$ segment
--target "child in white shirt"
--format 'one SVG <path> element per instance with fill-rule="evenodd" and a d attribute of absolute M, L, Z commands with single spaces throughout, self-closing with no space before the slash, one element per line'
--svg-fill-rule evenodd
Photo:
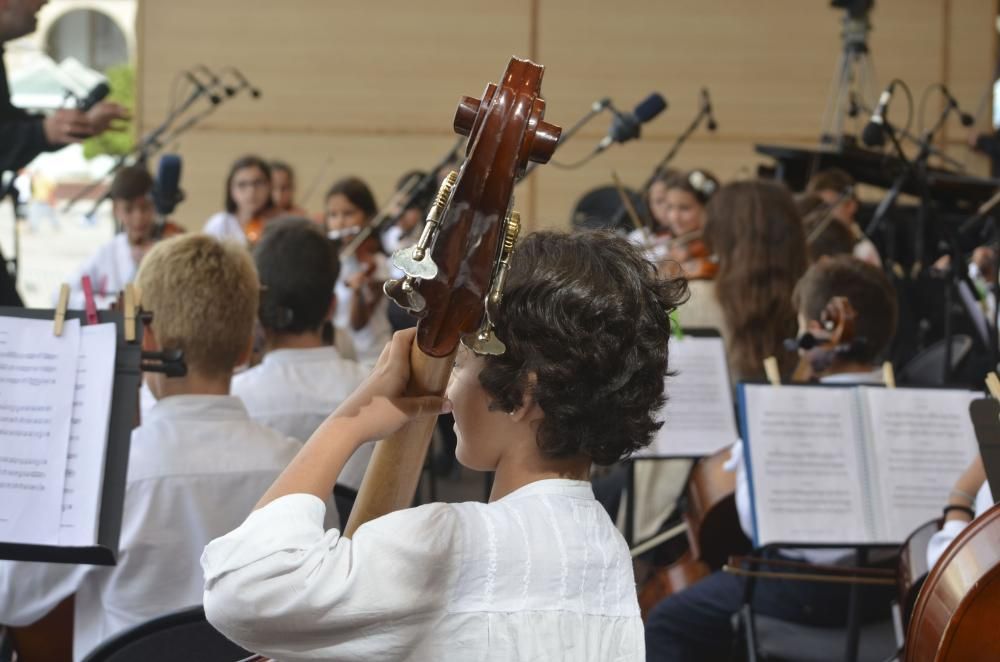
<path fill-rule="evenodd" d="M 247 359 L 258 298 L 257 274 L 246 250 L 194 233 L 159 243 L 145 258 L 137 280 L 143 294 L 143 306 L 153 314 L 143 333 L 143 350 L 183 349 L 187 373 L 182 378 L 147 372 L 146 379 L 158 401 L 132 436 L 118 562 L 113 567 L 21 562 L 0 562 L 0 623 L 25 626 L 39 619 L 70 595 L 75 594 L 73 659 L 80 660 L 107 638 L 152 618 L 202 602 L 202 581 L 197 562 L 206 542 L 237 526 L 252 509 L 256 500 L 301 448 L 298 442 L 252 421 L 239 399 L 228 395 L 232 368 Z"/>
<path fill-rule="evenodd" d="M 398 332 L 366 382 L 322 425 L 240 528 L 210 544 L 203 555 L 206 613 L 215 627 L 243 646 L 285 661 L 316 659 L 359 660 L 643 660 L 643 636 L 629 551 L 587 483 L 592 463 L 610 464 L 648 443 L 659 425 L 653 417 L 662 404 L 671 311 L 684 294 L 684 281 L 664 281 L 626 240 L 604 233 L 569 235 L 539 232 L 519 244 L 494 323 L 507 349 L 503 356 L 480 357 L 461 347 L 447 397 L 405 397 L 413 329 Z M 471 469 L 496 471 L 490 503 L 434 504 L 396 512 L 361 525 L 349 540 L 335 530 L 323 531 L 321 496 L 328 492 L 348 457 L 366 440 L 386 437 L 410 419 L 454 410 L 460 461 Z"/>
<path fill-rule="evenodd" d="M 103 245 L 77 271 L 69 280 L 71 291 L 70 307 L 82 309 L 84 305 L 82 277 L 89 276 L 98 307 L 104 308 L 114 301 L 127 284 L 133 281 L 143 256 L 149 251 L 159 238 L 155 207 L 152 199 L 153 179 L 143 166 L 129 166 L 118 171 L 112 182 L 109 194 L 112 201 L 113 217 L 122 229 L 112 239 Z"/>
<path fill-rule="evenodd" d="M 284 218 L 271 222 L 254 249 L 253 254 L 262 286 L 258 318 L 264 333 L 264 356 L 260 364 L 233 377 L 232 393 L 242 399 L 253 419 L 303 442 L 308 439 L 319 426 L 364 380 L 369 372 L 356 361 L 345 359 L 334 346 L 326 345 L 323 340 L 323 328 L 336 306 L 333 290 L 340 266 L 335 246 L 312 221 L 302 218 Z M 341 521 L 346 521 L 372 452 L 373 444 L 365 444 L 350 459 L 339 477 L 335 494 Z"/>

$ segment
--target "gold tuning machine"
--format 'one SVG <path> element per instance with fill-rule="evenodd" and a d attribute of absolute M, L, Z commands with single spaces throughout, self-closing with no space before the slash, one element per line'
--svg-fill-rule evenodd
<path fill-rule="evenodd" d="M 389 280 L 383 286 L 384 293 L 401 307 L 419 317 L 426 313 L 426 299 L 416 290 L 415 283 L 416 279 L 434 279 L 440 271 L 430 255 L 430 249 L 436 237 L 441 217 L 449 201 L 457 180 L 457 171 L 451 171 L 444 180 L 427 215 L 423 230 L 416 245 L 395 251 L 392 257 L 393 264 L 406 274 L 403 278 Z"/>
<path fill-rule="evenodd" d="M 395 251 L 392 257 L 392 263 L 410 278 L 431 279 L 437 277 L 438 267 L 430 255 L 430 249 L 437 234 L 440 220 L 450 198 L 458 177 L 457 171 L 451 171 L 442 183 L 431 207 L 426 217 L 426 221 L 420 237 L 416 245 Z"/>
<path fill-rule="evenodd" d="M 492 317 L 497 311 L 502 298 L 511 259 L 517 239 L 520 233 L 520 214 L 516 211 L 510 211 L 505 220 L 500 259 L 497 265 L 486 302 L 482 327 L 474 334 L 467 334 L 462 337 L 463 344 L 477 355 L 485 356 L 494 355 L 502 355 L 506 350 L 505 344 L 495 336 Z"/>

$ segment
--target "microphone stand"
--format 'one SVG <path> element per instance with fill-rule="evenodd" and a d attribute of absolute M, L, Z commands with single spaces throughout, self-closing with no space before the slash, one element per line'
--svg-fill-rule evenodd
<path fill-rule="evenodd" d="M 929 149 L 930 154 L 939 158 L 945 163 L 959 170 L 966 171 L 966 165 L 948 155 L 940 149 L 931 145 Z M 910 141 L 913 145 L 918 146 L 922 145 L 922 140 L 904 128 L 895 128 L 895 131 L 904 139 Z M 872 114 L 872 110 L 860 101 L 856 100 L 855 103 L 860 111 L 870 116 Z"/>
<path fill-rule="evenodd" d="M 673 160 L 690 137 L 708 117 L 708 108 L 703 103 L 697 114 L 688 126 L 675 140 L 668 152 L 654 168 L 652 172 L 643 185 L 641 191 L 647 191 L 656 178 Z M 623 204 L 612 218 L 612 228 L 621 227 L 628 215 L 628 211 Z"/>
<path fill-rule="evenodd" d="M 870 237 L 887 216 L 906 183 L 912 180 L 917 184 L 921 201 L 918 214 L 914 252 L 914 263 L 911 269 L 911 277 L 917 276 L 923 267 L 925 234 L 930 210 L 930 197 L 927 185 L 927 162 L 933 150 L 932 144 L 934 135 L 943 125 L 952 109 L 949 104 L 942 112 L 933 126 L 924 133 L 919 142 L 919 152 L 913 160 L 907 160 L 897 137 L 895 129 L 886 121 L 885 128 L 904 163 L 904 168 L 897 176 L 891 189 L 879 204 L 865 233 Z M 960 249 L 955 231 L 945 231 L 951 257 L 949 282 L 945 289 L 944 314 L 944 360 L 942 364 L 942 384 L 947 384 L 952 376 L 953 335 L 952 310 L 954 293 L 964 282 L 978 302 L 982 302 L 982 296 L 968 277 L 968 265 Z M 891 279 L 893 260 L 889 259 L 884 265 Z M 990 346 L 987 350 L 995 360 L 997 351 L 995 347 Z"/>
<path fill-rule="evenodd" d="M 63 212 L 67 211 L 101 185 L 108 177 L 112 176 L 125 166 L 127 160 L 139 153 L 138 162 L 145 161 L 150 150 L 161 148 L 160 138 L 180 116 L 187 112 L 194 103 L 205 93 L 204 89 L 195 88 L 180 106 L 172 111 L 159 126 L 142 138 L 136 146 L 126 154 L 120 156 L 108 171 L 64 204 Z M 95 203 L 88 215 L 93 215 L 107 197 L 105 194 Z"/>
<path fill-rule="evenodd" d="M 556 148 L 560 147 L 565 143 L 584 126 L 588 123 L 595 117 L 611 106 L 611 99 L 605 98 L 592 103 L 590 110 L 571 127 L 567 130 L 562 132 Z M 518 184 L 525 179 L 539 164 L 535 162 L 531 162 L 527 167 L 524 175 L 518 180 Z"/>

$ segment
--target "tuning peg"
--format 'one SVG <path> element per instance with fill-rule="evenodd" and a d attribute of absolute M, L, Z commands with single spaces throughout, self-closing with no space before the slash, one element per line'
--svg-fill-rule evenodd
<path fill-rule="evenodd" d="M 398 305 L 415 316 L 420 317 L 426 314 L 427 308 L 427 303 L 425 298 L 413 287 L 413 278 L 408 276 L 403 279 L 392 279 L 386 282 L 383 286 L 383 292 Z"/>
<path fill-rule="evenodd" d="M 429 255 L 429 249 L 436 235 L 440 218 L 449 200 L 458 176 L 456 171 L 451 171 L 444 180 L 427 215 L 425 224 L 419 240 L 415 246 L 398 250 L 392 255 L 392 261 L 395 266 L 412 278 L 429 279 L 436 278 L 438 271 L 438 266 Z"/>
<path fill-rule="evenodd" d="M 425 249 L 422 254 L 422 258 L 417 258 L 419 246 L 411 246 L 411 247 L 399 249 L 392 254 L 392 263 L 410 277 L 424 279 L 432 279 L 436 277 L 438 272 L 438 267 Z"/>
<path fill-rule="evenodd" d="M 506 351 L 506 347 L 504 343 L 497 338 L 493 330 L 492 324 L 488 324 L 487 327 L 474 334 L 464 334 L 461 339 L 462 343 L 471 351 L 477 355 L 484 356 L 496 356 L 503 355 Z"/>

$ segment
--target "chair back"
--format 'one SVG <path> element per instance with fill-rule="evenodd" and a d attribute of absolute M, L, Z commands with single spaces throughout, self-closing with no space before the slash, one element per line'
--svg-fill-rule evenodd
<path fill-rule="evenodd" d="M 215 629 L 206 619 L 203 607 L 201 605 L 159 617 L 124 632 L 105 642 L 87 656 L 83 662 L 175 662 L 180 659 L 190 662 L 233 662 L 246 658 L 252 654 L 229 640 Z"/>

